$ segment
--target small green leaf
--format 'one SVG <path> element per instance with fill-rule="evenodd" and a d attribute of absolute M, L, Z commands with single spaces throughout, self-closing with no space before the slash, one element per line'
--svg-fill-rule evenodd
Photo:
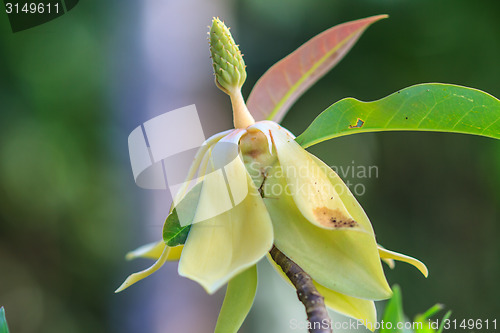
<path fill-rule="evenodd" d="M 420 315 L 416 316 L 415 321 L 419 321 L 423 322 L 430 319 L 435 314 L 443 309 L 443 305 L 441 304 L 436 304 L 433 306 L 424 313 Z"/>
<path fill-rule="evenodd" d="M 301 95 L 339 62 L 354 45 L 363 32 L 374 22 L 387 17 L 387 15 L 378 15 L 341 24 L 331 28 L 314 37 L 296 50 L 274 65 L 258 80 L 250 94 L 247 104 L 249 109 L 256 121 L 267 119 L 280 122 L 293 104 Z"/>
<path fill-rule="evenodd" d="M 191 225 L 183 226 L 180 225 L 177 213 L 178 212 L 174 209 L 171 214 L 167 217 L 163 230 L 163 237 L 164 241 L 168 246 L 172 247 L 184 244 L 188 236 Z"/>
<path fill-rule="evenodd" d="M 442 333 L 444 329 L 445 322 L 450 318 L 452 312 L 450 309 L 444 316 L 442 320 L 438 330 L 437 333 Z"/>
<path fill-rule="evenodd" d="M 424 313 L 416 316 L 412 323 L 406 321 L 405 318 L 402 303 L 402 294 L 399 286 L 395 285 L 393 288 L 393 296 L 386 306 L 383 318 L 384 326 L 381 328 L 380 333 L 398 332 L 403 333 L 403 332 L 428 333 L 442 333 L 445 321 L 451 316 L 451 311 L 448 311 L 440 322 L 441 324 L 438 331 L 436 331 L 437 322 L 432 322 L 428 320 L 443 308 L 443 305 L 439 304 L 434 305 Z M 406 327 L 398 328 L 398 323 L 406 323 Z M 408 329 L 411 325 L 412 329 Z"/>
<path fill-rule="evenodd" d="M 397 328 L 398 323 L 405 323 L 403 308 L 402 303 L 402 296 L 400 288 L 397 284 L 392 287 L 393 294 L 392 298 L 388 302 L 386 306 L 383 318 L 384 323 L 391 322 L 392 326 L 386 324 L 380 329 L 380 333 L 386 333 L 391 332 L 393 333 L 402 332 L 402 330 Z"/>
<path fill-rule="evenodd" d="M 433 327 L 434 323 L 431 323 L 430 318 L 443 309 L 443 305 L 441 304 L 436 304 L 433 306 L 424 313 L 419 315 L 415 316 L 414 321 L 415 332 L 418 333 L 435 333 L 436 331 Z"/>
<path fill-rule="evenodd" d="M 9 333 L 9 331 L 5 315 L 5 311 L 3 306 L 1 307 L 0 308 L 0 333 Z"/>
<path fill-rule="evenodd" d="M 244 271 L 229 281 L 221 310 L 219 315 L 214 333 L 237 333 L 251 308 L 255 297 L 257 286 L 257 267 L 254 265 Z"/>
<path fill-rule="evenodd" d="M 369 102 L 362 102 L 352 98 L 346 98 L 334 104 L 320 114 L 304 132 L 295 139 L 305 148 L 326 140 L 346 135 L 359 133 L 385 131 L 433 131 L 472 134 L 500 139 L 500 100 L 482 91 L 470 88 L 446 84 L 431 83 L 412 86 L 377 101 Z"/>
<path fill-rule="evenodd" d="M 163 231 L 163 240 L 168 246 L 172 247 L 184 244 L 188 236 L 192 221 L 196 212 L 196 209 L 200 195 L 203 183 L 199 183 L 188 191 L 184 198 L 179 202 L 168 216 L 164 224 Z M 183 220 L 182 226 L 178 217 L 181 216 Z"/>

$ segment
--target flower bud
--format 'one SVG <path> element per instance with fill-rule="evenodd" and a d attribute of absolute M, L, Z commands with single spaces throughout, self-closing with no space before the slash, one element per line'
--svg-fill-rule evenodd
<path fill-rule="evenodd" d="M 210 35 L 209 39 L 211 55 L 213 63 L 214 71 L 216 78 L 216 84 L 220 89 L 229 94 L 232 92 L 241 88 L 246 79 L 246 75 L 245 64 L 241 53 L 238 47 L 235 43 L 228 28 L 226 26 L 219 18 L 213 18 L 212 25 L 209 34 Z"/>

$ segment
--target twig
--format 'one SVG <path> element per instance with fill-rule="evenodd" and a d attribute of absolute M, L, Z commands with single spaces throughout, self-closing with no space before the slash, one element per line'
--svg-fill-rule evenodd
<path fill-rule="evenodd" d="M 270 252 L 270 254 L 274 261 L 281 267 L 283 271 L 297 290 L 297 295 L 300 301 L 304 304 L 309 322 L 309 333 L 332 333 L 331 321 L 324 303 L 324 297 L 319 293 L 314 285 L 311 277 L 299 266 L 277 248 L 274 245 Z"/>

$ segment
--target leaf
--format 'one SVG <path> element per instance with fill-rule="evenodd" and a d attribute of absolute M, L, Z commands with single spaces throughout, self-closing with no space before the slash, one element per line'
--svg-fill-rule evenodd
<path fill-rule="evenodd" d="M 331 28 L 316 36 L 304 44 L 295 51 L 274 65 L 259 79 L 251 92 L 247 102 L 248 107 L 256 121 L 268 119 L 277 122 L 281 121 L 292 104 L 310 87 L 339 62 L 352 47 L 368 26 L 377 21 L 387 17 L 387 15 L 378 15 L 341 24 Z"/>
<path fill-rule="evenodd" d="M 390 322 L 393 326 L 385 324 L 380 330 L 380 333 L 394 332 L 402 332 L 402 330 L 397 328 L 397 324 L 405 322 L 403 309 L 402 302 L 402 296 L 400 286 L 396 285 L 392 287 L 393 295 L 387 304 L 385 310 L 383 317 L 383 322 L 388 323 Z"/>
<path fill-rule="evenodd" d="M 384 326 L 381 328 L 380 333 L 398 332 L 402 333 L 404 332 L 427 333 L 442 333 L 443 328 L 446 321 L 451 316 L 451 311 L 448 311 L 440 322 L 440 328 L 436 331 L 433 326 L 437 326 L 436 322 L 429 322 L 430 318 L 443 309 L 443 305 L 437 304 L 430 308 L 423 314 L 417 315 L 411 323 L 406 321 L 405 318 L 402 303 L 402 296 L 400 287 L 396 284 L 393 288 L 393 296 L 389 301 L 386 306 L 383 319 Z M 400 323 L 400 328 L 398 327 L 398 323 Z M 410 326 L 414 329 L 409 329 Z M 405 324 L 402 327 L 401 324 Z"/>
<path fill-rule="evenodd" d="M 255 297 L 257 286 L 257 268 L 255 264 L 229 281 L 221 310 L 219 315 L 214 333 L 236 333 L 241 326 L 252 306 Z"/>
<path fill-rule="evenodd" d="M 420 315 L 416 316 L 415 321 L 420 321 L 422 322 L 428 320 L 438 312 L 442 310 L 443 309 L 443 305 L 441 304 L 436 304 L 433 306 L 424 313 Z"/>
<path fill-rule="evenodd" d="M 438 329 L 437 333 L 442 333 L 444 329 L 444 326 L 447 320 L 449 320 L 450 316 L 451 316 L 452 312 L 450 309 L 444 316 Z"/>
<path fill-rule="evenodd" d="M 171 247 L 181 245 L 185 243 L 191 227 L 191 223 L 180 223 L 179 214 L 186 221 L 192 221 L 195 214 L 203 183 L 200 182 L 191 189 L 188 192 L 185 196 L 174 208 L 165 221 L 163 229 L 163 239 L 166 244 Z"/>
<path fill-rule="evenodd" d="M 311 124 L 296 140 L 299 144 L 305 148 L 329 139 L 351 134 L 382 131 L 400 131 L 405 130 L 450 132 L 480 135 L 500 139 L 500 100 L 480 90 L 448 84 L 431 83 L 411 86 L 377 101 L 369 102 L 364 102 L 351 98 L 343 99 L 332 105 L 320 114 Z"/>
<path fill-rule="evenodd" d="M 186 241 L 191 225 L 183 226 L 180 225 L 177 213 L 178 212 L 174 209 L 172 213 L 168 216 L 164 225 L 163 232 L 163 237 L 164 241 L 168 246 L 173 247 L 180 245 L 183 245 Z"/>
<path fill-rule="evenodd" d="M 9 333 L 9 331 L 5 315 L 5 311 L 3 306 L 1 307 L 0 308 L 0 333 Z"/>
<path fill-rule="evenodd" d="M 424 313 L 416 316 L 413 321 L 414 323 L 415 332 L 418 333 L 435 333 L 436 331 L 433 327 L 434 324 L 430 322 L 430 318 L 443 309 L 444 306 L 441 304 L 436 304 L 433 306 Z"/>

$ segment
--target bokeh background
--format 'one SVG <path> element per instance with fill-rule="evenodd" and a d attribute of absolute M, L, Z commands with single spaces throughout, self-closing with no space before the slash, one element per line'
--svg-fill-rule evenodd
<path fill-rule="evenodd" d="M 315 35 L 335 24 L 377 14 L 390 14 L 390 18 L 372 25 L 345 59 L 296 103 L 282 124 L 298 135 L 315 116 L 335 101 L 348 96 L 373 101 L 409 85 L 425 82 L 443 82 L 471 86 L 500 97 L 500 1 L 360 1 L 238 0 L 230 1 L 175 0 L 136 2 L 86 0 L 79 3 L 72 11 L 49 23 L 13 35 L 6 16 L 0 12 L 0 305 L 5 306 L 12 333 L 123 332 L 212 332 L 224 292 L 208 297 L 196 283 L 177 277 L 175 263 L 169 263 L 158 273 L 117 296 L 112 293 L 128 274 L 149 266 L 149 261 L 125 262 L 126 251 L 160 238 L 160 230 L 171 200 L 167 192 L 142 190 L 134 185 L 128 158 L 127 136 L 136 126 L 161 113 L 190 104 L 197 104 L 207 136 L 231 127 L 229 100 L 214 86 L 205 32 L 213 15 L 225 19 L 242 49 L 249 70 L 244 96 L 267 68 Z M 346 137 L 314 146 L 309 150 L 336 167 L 354 165 L 377 166 L 378 178 L 344 180 L 363 184 L 367 192 L 358 198 L 372 220 L 379 242 L 388 248 L 420 258 L 430 269 L 430 277 L 425 280 L 414 268 L 402 263 L 387 272 L 388 281 L 402 285 L 406 313 L 412 317 L 438 302 L 453 310 L 454 319 L 498 319 L 500 292 L 497 285 L 500 280 L 500 143 L 488 138 L 454 134 L 426 133 L 377 133 Z M 263 262 L 257 300 L 241 332 L 289 332 L 290 318 L 304 319 L 303 310 L 290 289 Z"/>

